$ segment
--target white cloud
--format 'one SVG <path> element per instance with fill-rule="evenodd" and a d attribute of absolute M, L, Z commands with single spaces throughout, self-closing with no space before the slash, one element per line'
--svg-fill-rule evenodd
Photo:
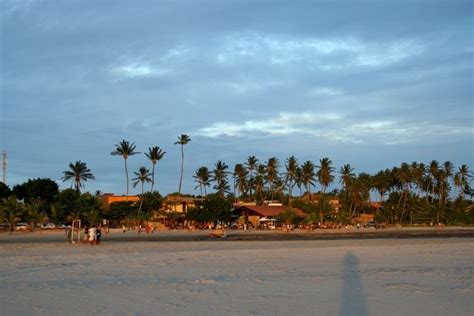
<path fill-rule="evenodd" d="M 122 65 L 113 67 L 111 71 L 119 75 L 131 78 L 148 77 L 161 77 L 169 74 L 172 72 L 170 69 L 155 67 L 157 66 L 152 66 L 146 62 L 133 62 L 127 63 Z"/>
<path fill-rule="evenodd" d="M 296 39 L 290 39 L 285 37 L 255 33 L 246 33 L 229 36 L 221 40 L 221 45 L 216 55 L 217 62 L 224 65 L 231 65 L 236 63 L 251 62 L 268 63 L 278 65 L 300 62 L 306 62 L 322 70 L 332 70 L 347 67 L 374 67 L 392 64 L 423 52 L 423 46 L 415 40 L 408 39 L 385 43 L 377 43 L 365 42 L 356 38 L 316 38 L 312 37 Z M 337 62 L 332 58 L 337 56 Z"/>
<path fill-rule="evenodd" d="M 212 138 L 224 136 L 233 137 L 249 137 L 260 134 L 273 135 L 283 135 L 300 134 L 343 143 L 373 143 L 391 145 L 406 143 L 415 143 L 427 140 L 436 140 L 442 137 L 447 137 L 472 134 L 472 128 L 467 126 L 455 126 L 448 124 L 441 124 L 430 122 L 420 122 L 412 123 L 389 120 L 377 120 L 357 121 L 347 117 L 332 113 L 319 114 L 310 112 L 302 113 L 281 113 L 277 116 L 263 120 L 250 120 L 242 122 L 217 122 L 208 127 L 199 129 L 195 134 Z"/>
<path fill-rule="evenodd" d="M 341 90 L 329 87 L 316 87 L 318 88 L 311 89 L 308 91 L 308 95 L 313 96 L 335 96 L 343 94 Z"/>

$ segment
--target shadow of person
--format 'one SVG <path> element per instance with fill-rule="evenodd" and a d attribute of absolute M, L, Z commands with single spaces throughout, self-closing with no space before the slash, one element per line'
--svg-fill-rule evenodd
<path fill-rule="evenodd" d="M 359 275 L 358 266 L 359 260 L 352 252 L 348 252 L 344 257 L 343 262 L 344 267 L 343 276 L 343 283 L 340 302 L 340 315 L 368 315 L 368 312 L 365 298 L 363 292 L 363 290 Z"/>

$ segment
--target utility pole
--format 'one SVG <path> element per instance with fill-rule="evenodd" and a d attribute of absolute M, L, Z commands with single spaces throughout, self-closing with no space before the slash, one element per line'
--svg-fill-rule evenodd
<path fill-rule="evenodd" d="M 7 154 L 6 149 L 4 149 L 2 155 L 2 170 L 3 172 L 2 177 L 2 181 L 6 186 L 6 181 L 7 163 Z"/>

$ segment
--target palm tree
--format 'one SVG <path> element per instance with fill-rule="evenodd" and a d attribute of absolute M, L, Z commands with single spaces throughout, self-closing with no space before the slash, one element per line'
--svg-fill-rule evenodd
<path fill-rule="evenodd" d="M 131 143 L 131 144 L 127 141 L 126 140 L 122 140 L 119 144 L 115 144 L 115 150 L 110 154 L 113 155 L 118 155 L 123 157 L 125 166 L 126 182 L 126 196 L 128 196 L 129 192 L 129 180 L 127 162 L 128 157 L 134 155 L 138 154 L 140 153 L 135 151 L 136 147 L 135 143 Z"/>
<path fill-rule="evenodd" d="M 289 156 L 291 157 L 287 158 L 287 162 L 285 166 L 286 167 L 285 178 L 285 182 L 288 188 L 289 199 L 289 203 L 291 203 L 292 192 L 292 188 L 295 186 L 298 165 L 297 160 L 294 156 Z"/>
<path fill-rule="evenodd" d="M 345 164 L 344 166 L 340 168 L 339 172 L 340 176 L 340 182 L 342 182 L 344 190 L 347 191 L 348 186 L 355 176 L 354 172 L 354 168 L 352 168 L 350 164 Z"/>
<path fill-rule="evenodd" d="M 140 212 L 143 204 L 144 196 L 144 184 L 152 182 L 152 180 L 150 177 L 151 175 L 150 170 L 143 166 L 139 168 L 138 172 L 134 172 L 134 173 L 136 177 L 132 179 L 133 183 L 133 187 L 136 187 L 140 182 L 141 184 L 141 195 L 140 200 L 141 200 L 137 216 Z"/>
<path fill-rule="evenodd" d="M 80 161 L 76 161 L 74 165 L 72 162 L 69 165 L 70 170 L 64 171 L 64 175 L 62 178 L 63 182 L 71 180 L 71 188 L 74 183 L 74 185 L 76 190 L 79 192 L 81 187 L 84 187 L 84 182 L 88 180 L 88 179 L 95 180 L 95 178 L 91 171 L 87 166 L 85 162 Z"/>
<path fill-rule="evenodd" d="M 260 204 L 264 204 L 263 203 L 265 199 L 264 191 L 265 185 L 265 179 L 266 169 L 265 165 L 260 164 L 262 165 L 258 165 L 257 170 L 257 174 L 254 179 L 253 177 L 255 188 L 255 199 L 257 202 L 257 197 L 261 198 L 260 199 Z"/>
<path fill-rule="evenodd" d="M 152 165 L 152 177 L 151 188 L 150 190 L 152 193 L 155 182 L 155 167 L 156 163 L 162 159 L 166 153 L 161 148 L 157 146 L 153 146 L 155 147 L 149 147 L 148 149 L 148 153 L 145 153 L 146 157 L 151 161 Z"/>
<path fill-rule="evenodd" d="M 268 187 L 271 195 L 271 199 L 273 200 L 275 187 L 275 183 L 277 182 L 278 178 L 278 174 L 279 162 L 277 158 L 273 157 L 268 160 L 266 169 L 267 171 L 266 178 L 268 183 Z"/>
<path fill-rule="evenodd" d="M 305 188 L 309 195 L 310 200 L 311 198 L 311 186 L 314 186 L 315 175 L 314 170 L 314 164 L 310 161 L 306 161 L 302 166 L 302 181 Z"/>
<path fill-rule="evenodd" d="M 203 196 L 203 189 L 204 191 L 204 195 L 207 195 L 206 191 L 206 187 L 210 186 L 210 182 L 211 176 L 210 172 L 207 167 L 203 166 L 198 169 L 193 177 L 193 178 L 197 179 L 194 181 L 199 184 L 195 187 L 196 190 L 199 186 L 201 192 L 201 196 Z"/>
<path fill-rule="evenodd" d="M 184 168 L 184 145 L 188 144 L 191 140 L 191 139 L 188 135 L 184 134 L 180 134 L 182 135 L 178 136 L 178 142 L 177 140 L 174 144 L 176 145 L 177 144 L 181 145 L 181 168 L 179 186 L 178 192 L 181 194 L 182 181 Z"/>
<path fill-rule="evenodd" d="M 13 232 L 14 226 L 21 218 L 21 216 L 24 210 L 24 205 L 17 200 L 16 196 L 11 195 L 7 198 L 5 198 L 0 201 L 0 219 L 6 220 L 10 226 L 10 234 Z"/>
<path fill-rule="evenodd" d="M 247 170 L 243 165 L 244 164 L 236 164 L 234 168 L 234 171 L 233 175 L 235 180 L 235 186 L 238 190 L 241 196 L 245 195 L 247 186 L 247 182 L 246 179 L 248 175 L 248 171 Z"/>
<path fill-rule="evenodd" d="M 302 193 L 301 187 L 303 183 L 303 172 L 301 167 L 299 166 L 297 166 L 295 172 L 295 183 L 299 190 L 300 195 L 301 197 Z"/>
<path fill-rule="evenodd" d="M 458 170 L 455 175 L 455 183 L 456 187 L 460 189 L 460 191 L 461 205 L 462 205 L 464 198 L 464 196 L 465 192 L 469 192 L 470 190 L 470 182 L 471 182 L 470 178 L 472 178 L 472 174 L 469 170 L 469 167 L 465 164 L 463 164 Z"/>
<path fill-rule="evenodd" d="M 213 171 L 213 179 L 216 183 L 217 184 L 213 187 L 218 191 L 220 195 L 224 198 L 226 192 L 228 192 L 230 188 L 228 184 L 227 177 L 228 172 L 226 171 L 228 167 L 224 162 L 220 161 L 219 161 L 215 164 L 215 168 Z"/>
<path fill-rule="evenodd" d="M 334 170 L 332 166 L 332 162 L 329 158 L 325 157 L 327 158 L 320 159 L 320 165 L 318 166 L 318 170 L 316 174 L 318 179 L 319 184 L 320 183 L 322 188 L 322 192 L 325 193 L 328 186 L 332 183 L 334 179 L 334 175 L 332 174 Z"/>
<path fill-rule="evenodd" d="M 252 189 L 254 186 L 254 171 L 257 170 L 258 164 L 258 159 L 254 156 L 249 156 L 246 163 L 245 164 L 247 168 L 249 176 L 249 182 L 248 180 L 249 188 L 249 195 L 251 199 L 252 197 Z"/>

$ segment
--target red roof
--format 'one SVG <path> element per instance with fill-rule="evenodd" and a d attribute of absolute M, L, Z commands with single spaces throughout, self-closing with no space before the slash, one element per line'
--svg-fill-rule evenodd
<path fill-rule="evenodd" d="M 297 208 L 290 207 L 284 206 L 278 206 L 258 205 L 245 205 L 235 208 L 244 211 L 246 210 L 252 212 L 259 216 L 269 217 L 273 217 L 278 215 L 288 210 L 290 210 L 296 214 L 296 215 L 301 217 L 305 216 L 305 213 L 301 210 Z"/>

